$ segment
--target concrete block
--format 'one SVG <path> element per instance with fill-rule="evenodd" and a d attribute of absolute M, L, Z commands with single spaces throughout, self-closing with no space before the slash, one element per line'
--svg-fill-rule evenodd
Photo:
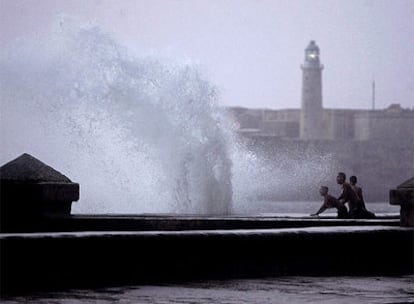
<path fill-rule="evenodd" d="M 79 200 L 79 184 L 73 182 L 67 177 L 39 160 L 28 154 L 24 154 L 0 167 L 0 187 L 1 185 L 0 198 L 1 224 L 0 231 L 25 231 L 36 230 L 36 228 L 45 216 L 66 216 L 70 215 L 71 207 L 72 202 Z"/>
<path fill-rule="evenodd" d="M 401 184 L 395 189 L 390 190 L 389 195 L 390 193 L 390 205 L 400 205 L 400 222 L 401 226 L 414 227 L 414 177 Z"/>

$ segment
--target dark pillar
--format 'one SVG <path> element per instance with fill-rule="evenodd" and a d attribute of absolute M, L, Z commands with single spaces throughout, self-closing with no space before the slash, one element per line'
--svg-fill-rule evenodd
<path fill-rule="evenodd" d="M 414 227 L 414 177 L 399 185 L 396 189 L 390 190 L 390 205 L 400 205 L 400 225 L 408 227 Z"/>
<path fill-rule="evenodd" d="M 0 200 L 1 223 L 0 228 L 1 232 L 24 231 L 35 231 L 46 217 L 57 216 L 69 216 L 71 211 L 71 203 L 79 199 L 79 184 L 71 182 L 71 180 L 59 172 L 28 154 L 24 154 L 14 160 L 0 167 L 0 190 L 1 195 Z"/>

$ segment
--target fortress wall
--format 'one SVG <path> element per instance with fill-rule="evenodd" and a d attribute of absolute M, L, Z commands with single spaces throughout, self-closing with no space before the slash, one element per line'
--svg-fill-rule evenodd
<path fill-rule="evenodd" d="M 342 171 L 346 173 L 348 177 L 352 175 L 358 176 L 358 182 L 363 188 L 366 201 L 389 201 L 389 190 L 395 187 L 413 175 L 414 171 L 414 141 L 399 141 L 395 143 L 381 141 L 317 140 L 309 141 L 289 140 L 268 136 L 270 137 L 257 137 L 245 139 L 249 149 L 273 162 L 279 162 L 282 157 L 290 157 L 293 161 L 306 159 L 325 158 L 328 171 L 326 176 L 315 176 L 315 193 L 309 197 L 309 193 L 292 193 L 292 197 L 279 197 L 278 193 L 272 193 L 272 199 L 290 199 L 295 200 L 318 199 L 317 191 L 320 182 L 325 182 L 335 190 L 333 194 L 338 191 L 335 179 L 337 172 Z M 313 172 L 303 172 L 311 176 Z"/>
<path fill-rule="evenodd" d="M 374 140 L 384 140 L 391 141 L 393 144 L 398 141 L 414 141 L 414 134 L 413 130 L 414 126 L 414 116 L 391 116 L 389 115 L 385 117 L 378 116 L 372 117 L 369 123 L 370 124 L 369 133 L 369 139 Z"/>

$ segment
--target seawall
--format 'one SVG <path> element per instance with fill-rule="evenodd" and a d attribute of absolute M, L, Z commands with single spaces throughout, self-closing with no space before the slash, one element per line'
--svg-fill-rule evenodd
<path fill-rule="evenodd" d="M 91 287 L 201 279 L 214 279 L 284 275 L 392 275 L 413 273 L 413 229 L 384 226 L 365 226 L 343 227 L 329 227 L 281 229 L 164 231 L 75 232 L 0 234 L 1 246 L 2 292 L 12 293 L 43 289 L 54 289 L 78 287 Z"/>

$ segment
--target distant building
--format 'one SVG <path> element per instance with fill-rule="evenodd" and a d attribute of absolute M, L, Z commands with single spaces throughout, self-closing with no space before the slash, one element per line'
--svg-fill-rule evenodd
<path fill-rule="evenodd" d="M 238 133 L 248 137 L 257 137 L 270 136 L 288 139 L 309 140 L 355 140 L 359 141 L 378 140 L 385 140 L 393 142 L 400 140 L 414 141 L 414 109 L 404 109 L 398 104 L 392 104 L 387 109 L 379 110 L 335 109 L 324 109 L 322 101 L 322 74 L 323 66 L 320 62 L 320 51 L 315 42 L 311 41 L 305 50 L 305 60 L 301 66 L 302 72 L 302 94 L 301 109 L 284 109 L 280 110 L 262 109 L 251 109 L 239 107 L 230 107 L 226 109 L 239 125 Z"/>

